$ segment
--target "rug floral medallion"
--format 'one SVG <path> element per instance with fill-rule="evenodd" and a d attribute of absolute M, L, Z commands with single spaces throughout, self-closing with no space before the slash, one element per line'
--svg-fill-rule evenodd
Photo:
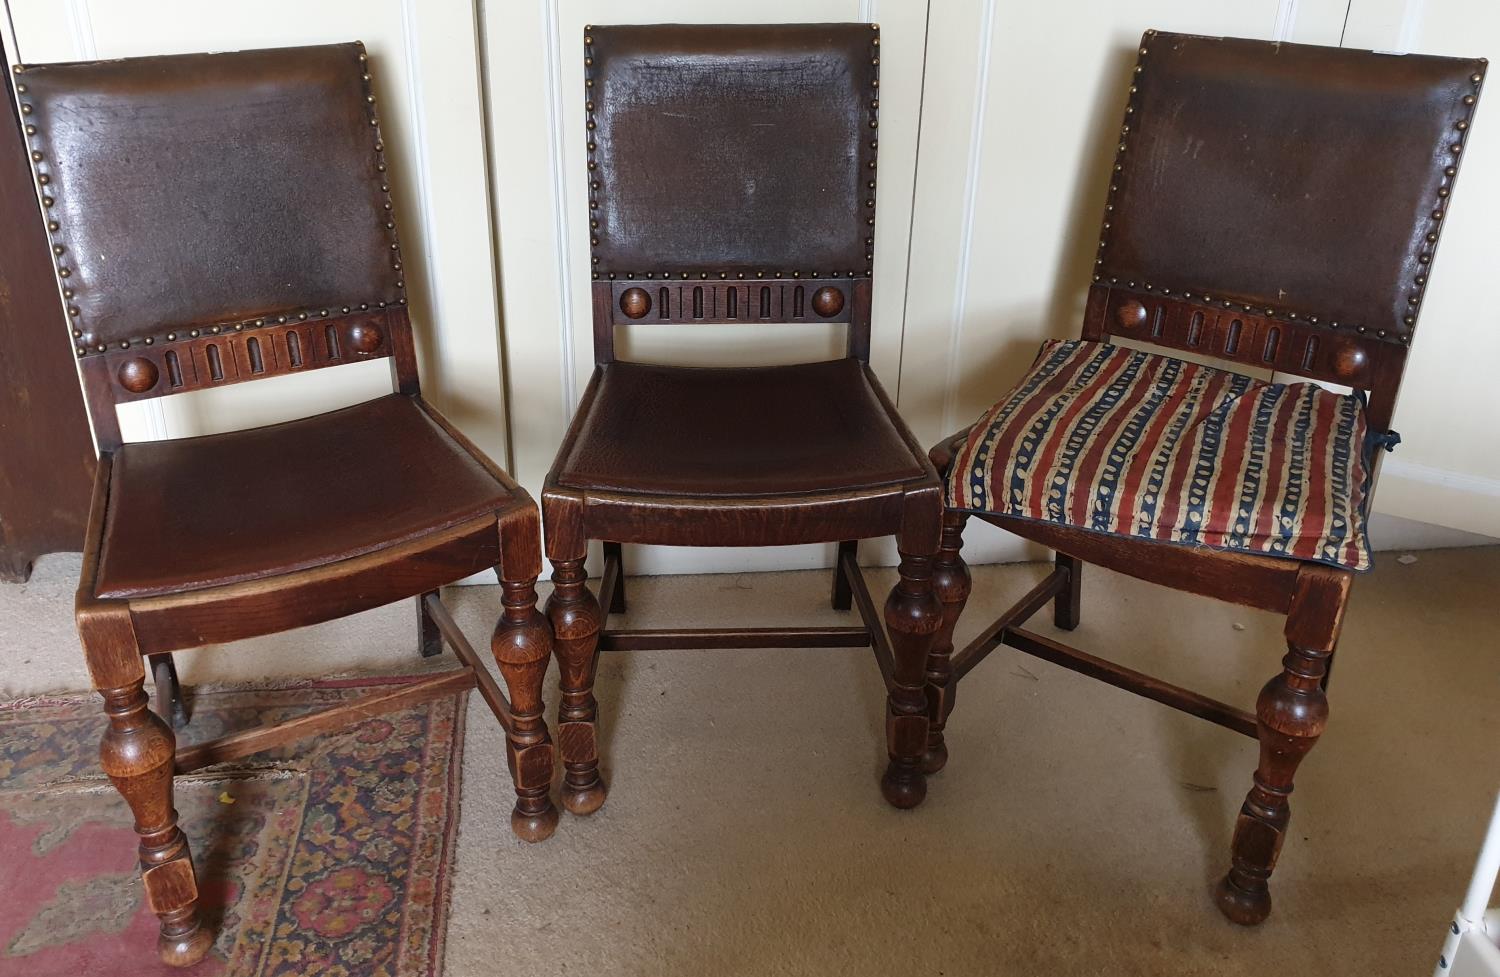
<path fill-rule="evenodd" d="M 441 699 L 238 761 L 176 778 L 175 805 L 193 850 L 205 919 L 218 936 L 208 959 L 187 971 L 170 969 L 156 959 L 157 919 L 144 905 L 130 811 L 98 767 L 98 743 L 105 722 L 97 695 L 28 699 L 0 706 L 0 947 L 0 976 L 61 977 L 175 975 L 290 975 L 424 977 L 441 973 L 448 893 L 457 827 L 465 694 Z M 363 679 L 248 690 L 188 692 L 192 718 L 178 742 L 192 742 L 322 709 L 402 679 Z"/>

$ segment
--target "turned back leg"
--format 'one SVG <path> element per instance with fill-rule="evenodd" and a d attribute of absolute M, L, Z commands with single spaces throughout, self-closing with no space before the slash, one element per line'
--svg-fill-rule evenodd
<path fill-rule="evenodd" d="M 422 658 L 436 657 L 443 652 L 443 643 L 440 630 L 425 609 L 425 597 L 430 596 L 440 596 L 439 591 L 433 590 L 416 598 L 416 605 L 419 645 L 419 653 Z"/>
<path fill-rule="evenodd" d="M 184 696 L 171 653 L 148 655 L 154 690 L 153 707 L 157 715 L 170 724 L 174 730 L 183 729 L 188 723 L 190 718 L 186 709 Z"/>
<path fill-rule="evenodd" d="M 858 540 L 839 542 L 836 553 L 831 596 L 831 607 L 836 610 L 850 610 L 852 606 L 852 584 L 844 570 L 845 559 L 857 556 Z"/>
<path fill-rule="evenodd" d="M 603 551 L 606 562 L 612 561 L 618 565 L 619 569 L 616 579 L 614 592 L 607 612 L 611 614 L 621 614 L 626 612 L 626 593 L 625 568 L 623 562 L 623 548 L 620 543 L 607 541 L 603 543 Z"/>
<path fill-rule="evenodd" d="M 1055 557 L 1055 566 L 1060 569 L 1066 569 L 1069 574 L 1068 584 L 1054 599 L 1054 623 L 1057 628 L 1070 631 L 1076 629 L 1080 622 L 1081 612 L 1081 573 L 1084 565 L 1082 561 L 1059 551 Z"/>

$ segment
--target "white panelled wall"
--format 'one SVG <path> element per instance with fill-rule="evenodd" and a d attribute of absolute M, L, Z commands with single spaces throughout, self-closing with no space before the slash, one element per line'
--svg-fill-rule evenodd
<path fill-rule="evenodd" d="M 880 174 L 872 362 L 920 440 L 928 444 L 971 421 L 1018 377 L 1043 338 L 1077 334 L 1116 128 L 1138 37 L 1147 28 L 1465 56 L 1500 56 L 1500 4 L 1492 0 L 1073 0 L 1067 4 L 974 0 L 330 0 L 205 6 L 192 0 L 5 0 L 14 42 L 23 60 L 40 61 L 364 40 L 371 53 L 384 130 L 396 151 L 396 186 L 424 391 L 536 495 L 592 367 L 582 62 L 584 25 L 605 22 L 877 21 L 882 25 Z M 1384 466 L 1377 510 L 1445 527 L 1500 537 L 1500 455 L 1491 429 L 1500 398 L 1484 367 L 1500 361 L 1500 304 L 1488 299 L 1494 252 L 1486 231 L 1500 222 L 1500 107 L 1480 105 L 1410 363 L 1396 425 L 1407 441 Z M 367 364 L 133 405 L 125 420 L 127 438 L 176 436 L 258 424 L 342 405 L 386 390 L 385 364 Z M 624 357 L 708 364 L 791 361 L 839 355 L 842 326 L 629 326 L 618 342 Z M 631 549 L 631 573 L 828 566 L 831 546 L 764 550 Z M 965 550 L 972 562 L 1031 556 L 1028 546 L 987 528 L 972 531 Z M 865 561 L 892 562 L 893 546 L 871 545 Z"/>

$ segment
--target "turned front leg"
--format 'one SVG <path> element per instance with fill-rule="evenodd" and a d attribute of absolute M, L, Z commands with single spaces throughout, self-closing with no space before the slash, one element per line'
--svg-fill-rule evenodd
<path fill-rule="evenodd" d="M 932 556 L 900 552 L 899 579 L 886 602 L 884 614 L 894 657 L 893 683 L 888 695 L 887 731 L 889 763 L 881 782 L 882 792 L 887 801 L 898 808 L 912 808 L 921 803 L 926 793 L 926 782 L 922 767 L 927 748 L 929 724 L 925 669 L 929 651 L 942 621 L 942 608 L 933 590 Z"/>
<path fill-rule="evenodd" d="M 1290 817 L 1289 797 L 1297 768 L 1325 729 L 1328 715 L 1327 699 L 1321 684 L 1330 652 L 1291 647 L 1283 662 L 1283 672 L 1264 686 L 1256 703 L 1260 758 L 1253 785 L 1239 813 L 1232 844 L 1232 866 L 1217 890 L 1217 902 L 1222 912 L 1235 923 L 1250 925 L 1261 923 L 1271 912 L 1269 880 L 1278 858 Z"/>
<path fill-rule="evenodd" d="M 517 797 L 511 818 L 512 832 L 524 841 L 538 842 L 552 836 L 560 817 L 549 795 L 554 769 L 554 748 L 545 722 L 542 689 L 552 650 L 551 632 L 546 620 L 536 608 L 535 578 L 520 580 L 501 580 L 503 611 L 492 638 L 492 649 L 510 694 L 512 722 L 507 732 L 507 758 Z"/>
<path fill-rule="evenodd" d="M 584 557 L 553 561 L 554 590 L 546 605 L 554 633 L 554 652 L 560 667 L 560 701 L 558 717 L 558 740 L 564 766 L 563 806 L 574 815 L 588 815 L 599 809 L 606 799 L 606 787 L 598 771 L 597 704 L 593 691 L 597 665 L 601 610 L 595 597 L 585 585 Z"/>
<path fill-rule="evenodd" d="M 963 532 L 968 517 L 963 513 L 948 511 L 944 515 L 940 547 L 933 564 L 933 590 L 941 606 L 941 621 L 927 656 L 925 671 L 928 724 L 927 744 L 922 764 L 924 774 L 935 774 L 947 764 L 948 752 L 944 737 L 946 721 L 953 708 L 956 689 L 951 662 L 954 629 L 971 591 L 971 580 L 968 568 L 960 556 Z"/>
<path fill-rule="evenodd" d="M 212 936 L 201 924 L 198 906 L 198 890 L 188 842 L 178 825 L 178 816 L 173 805 L 173 776 L 175 736 L 163 720 L 150 711 L 142 677 L 118 688 L 101 689 L 108 726 L 100 746 L 101 766 L 132 810 L 139 839 L 139 860 L 147 905 L 160 919 L 158 949 L 162 961 L 171 966 L 187 966 L 202 960 L 211 946 Z"/>

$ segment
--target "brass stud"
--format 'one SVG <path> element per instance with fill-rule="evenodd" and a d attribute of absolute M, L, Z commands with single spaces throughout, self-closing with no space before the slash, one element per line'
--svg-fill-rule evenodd
<path fill-rule="evenodd" d="M 1440 187 L 1438 190 L 1438 196 L 1441 198 L 1445 198 L 1449 195 L 1450 191 L 1447 187 Z"/>
<path fill-rule="evenodd" d="M 1420 286 L 1425 285 L 1426 281 L 1426 275 L 1417 275 L 1415 278 L 1415 283 Z"/>
<path fill-rule="evenodd" d="M 1419 254 L 1418 259 L 1419 263 L 1424 264 L 1430 263 L 1431 257 L 1429 254 Z"/>
<path fill-rule="evenodd" d="M 1450 166 L 1444 168 L 1444 174 L 1447 176 L 1452 177 L 1456 175 L 1456 167 Z"/>
<path fill-rule="evenodd" d="M 235 332 L 243 331 L 244 327 L 244 323 L 236 323 L 232 326 Z"/>
<path fill-rule="evenodd" d="M 154 345 L 154 338 L 150 337 L 146 337 L 144 340 L 144 344 L 148 346 Z"/>
<path fill-rule="evenodd" d="M 32 151 L 31 156 L 32 160 L 39 162 L 43 159 L 43 154 L 39 151 Z"/>
<path fill-rule="evenodd" d="M 21 106 L 21 110 L 23 115 L 28 115 L 32 114 L 33 110 L 32 105 L 24 103 Z"/>
<path fill-rule="evenodd" d="M 1435 243 L 1439 236 L 1435 233 L 1430 233 L 1426 235 L 1426 240 L 1430 243 Z"/>
<path fill-rule="evenodd" d="M 44 186 L 50 183 L 50 176 L 46 174 L 40 174 L 37 178 L 39 184 Z"/>
<path fill-rule="evenodd" d="M 1443 210 L 1434 210 L 1431 215 L 1433 220 L 1439 221 L 1443 218 L 1444 214 Z"/>
<path fill-rule="evenodd" d="M 58 230 L 60 226 L 56 220 L 48 222 L 48 230 L 54 232 Z"/>
<path fill-rule="evenodd" d="M 1471 76 L 1470 80 L 1475 84 L 1479 84 L 1482 80 L 1482 76 L 1480 73 L 1476 73 Z"/>
<path fill-rule="evenodd" d="M 65 298 L 70 299 L 75 295 L 74 290 L 70 288 L 66 288 L 62 291 Z"/>
<path fill-rule="evenodd" d="M 55 255 L 62 255 L 65 250 L 64 246 L 60 245 L 54 245 L 52 249 Z"/>
<path fill-rule="evenodd" d="M 1465 95 L 1462 100 L 1463 104 L 1467 106 L 1471 106 L 1475 104 L 1476 100 L 1473 95 Z"/>
<path fill-rule="evenodd" d="M 1455 143 L 1450 146 L 1450 151 L 1456 154 L 1461 153 L 1463 146 L 1459 143 Z"/>
<path fill-rule="evenodd" d="M 68 268 L 64 267 L 58 270 L 59 276 L 63 278 L 67 278 L 71 276 L 71 272 Z"/>
<path fill-rule="evenodd" d="M 218 325 L 214 325 L 210 331 L 214 334 L 218 334 L 222 328 Z"/>
<path fill-rule="evenodd" d="M 84 347 L 78 347 L 76 352 L 79 357 L 82 357 L 86 355 L 87 351 Z"/>
<path fill-rule="evenodd" d="M 170 332 L 165 337 L 167 341 L 175 341 L 177 337 L 176 333 Z"/>
<path fill-rule="evenodd" d="M 27 135 L 36 135 L 38 130 L 34 125 L 28 124 L 25 129 Z"/>
<path fill-rule="evenodd" d="M 69 316 L 73 317 L 77 317 L 81 314 L 80 309 L 74 306 L 69 306 L 67 310 Z"/>
<path fill-rule="evenodd" d="M 1403 322 L 1408 326 L 1414 325 L 1415 317 L 1410 315 L 1403 317 Z"/>
<path fill-rule="evenodd" d="M 191 338 L 197 338 L 200 333 L 198 329 L 192 329 L 189 334 Z"/>
<path fill-rule="evenodd" d="M 592 36 L 586 34 L 584 40 L 586 45 L 590 45 L 594 42 Z"/>

